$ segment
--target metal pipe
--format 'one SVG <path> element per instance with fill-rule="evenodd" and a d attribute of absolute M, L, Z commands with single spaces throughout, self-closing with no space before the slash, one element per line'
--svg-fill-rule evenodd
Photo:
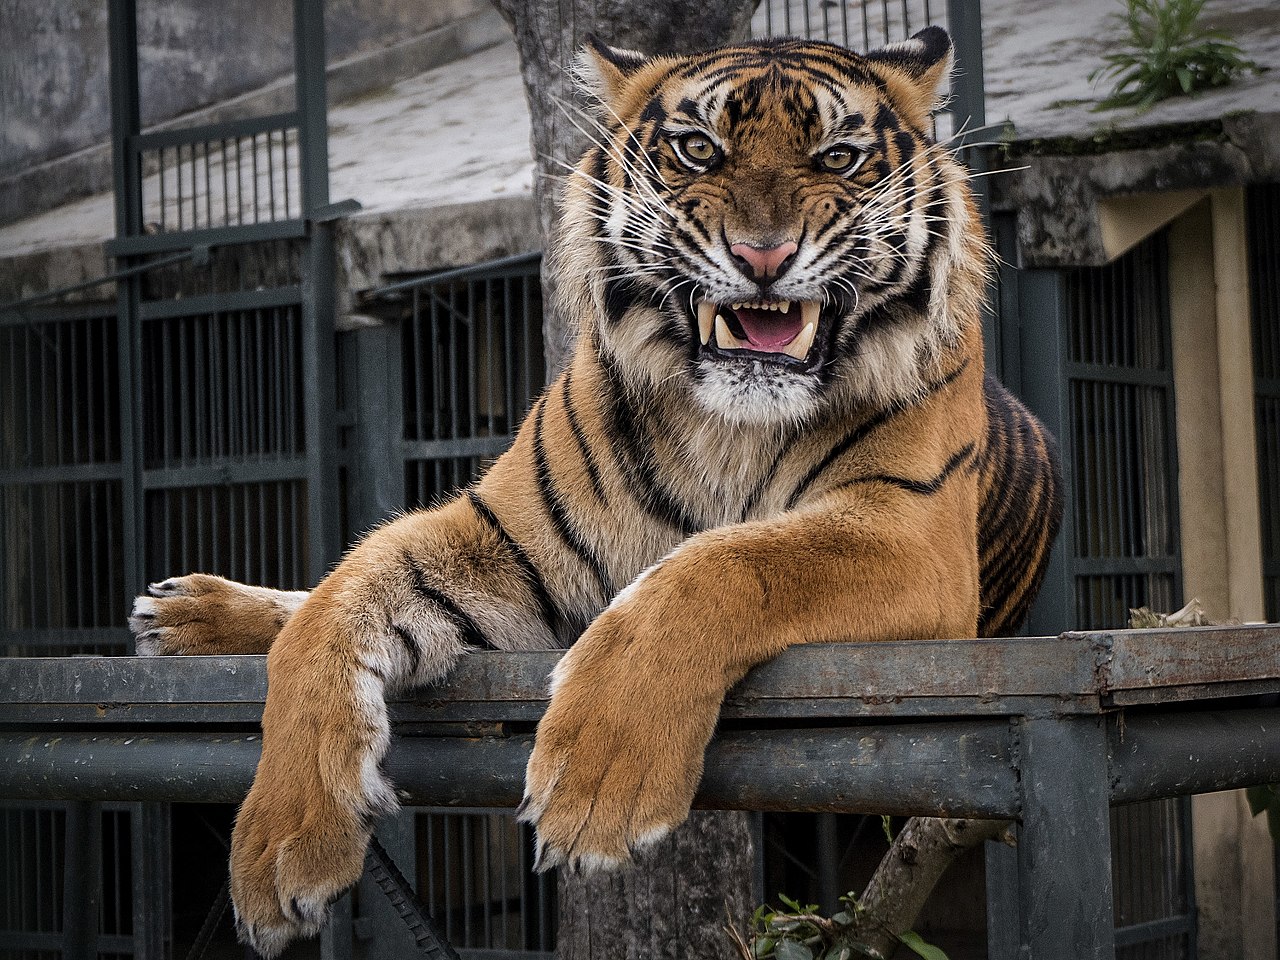
<path fill-rule="evenodd" d="M 1114 723 L 1110 735 L 1112 804 L 1215 791 L 1280 781 L 1280 710 L 1272 707 L 1229 711 L 1201 711 L 1177 714 L 1128 714 L 1122 724 Z"/>
<path fill-rule="evenodd" d="M 827 812 L 874 812 L 1000 817 L 1017 814 L 1016 780 L 1003 721 L 982 721 L 973 723 L 877 725 L 850 729 L 728 731 L 711 744 L 697 806 L 715 809 L 766 809 Z M 18 799 L 101 799 L 238 802 L 248 790 L 260 754 L 260 736 L 247 734 L 164 734 L 141 736 L 5 736 L 0 739 L 0 796 Z M 384 766 L 403 800 L 414 805 L 514 806 L 521 800 L 525 767 L 534 741 L 530 735 L 486 738 L 446 737 L 400 738 L 394 741 Z"/>

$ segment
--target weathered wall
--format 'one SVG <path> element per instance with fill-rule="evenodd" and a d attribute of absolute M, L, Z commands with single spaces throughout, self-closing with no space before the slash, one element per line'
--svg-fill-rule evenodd
<path fill-rule="evenodd" d="M 101 0 L 0 0 L 0 177 L 103 140 L 110 133 L 106 3 Z M 150 124 L 261 86 L 292 70 L 292 2 L 284 0 L 138 0 L 143 122 Z M 329 61 L 389 45 L 489 7 L 486 0 L 326 0 Z"/>

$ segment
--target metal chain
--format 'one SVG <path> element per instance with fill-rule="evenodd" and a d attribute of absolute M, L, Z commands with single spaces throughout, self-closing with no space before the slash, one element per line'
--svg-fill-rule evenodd
<path fill-rule="evenodd" d="M 383 893 L 416 940 L 419 951 L 433 960 L 462 960 L 458 954 L 443 936 L 407 881 L 381 843 L 374 836 L 371 840 L 365 859 L 365 868 L 370 877 Z"/>

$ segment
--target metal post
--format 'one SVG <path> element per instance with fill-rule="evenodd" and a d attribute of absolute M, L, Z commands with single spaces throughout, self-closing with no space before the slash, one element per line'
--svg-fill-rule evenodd
<path fill-rule="evenodd" d="M 320 936 L 320 960 L 352 960 L 354 954 L 353 945 L 353 934 L 352 895 L 350 891 L 339 897 L 332 907 L 329 921 L 322 930 Z"/>
<path fill-rule="evenodd" d="M 309 236 L 303 261 L 302 308 L 304 430 L 307 456 L 308 583 L 318 583 L 341 552 L 336 461 L 336 405 L 333 307 L 335 299 L 333 225 L 315 220 L 315 214 L 329 203 L 324 5 L 310 0 L 294 0 L 295 91 L 299 115 L 299 144 L 303 217 L 308 221 Z"/>
<path fill-rule="evenodd" d="M 1068 386 L 1065 367 L 1069 354 L 1065 340 L 1067 300 L 1064 275 L 1060 272 L 1048 270 L 1022 270 L 1018 280 L 1019 315 L 1023 329 L 1020 340 L 1021 398 L 1057 440 L 1065 490 L 1063 520 L 1060 534 L 1053 548 L 1042 588 L 1028 618 L 1028 634 L 1053 636 L 1076 624 L 1073 583 L 1069 558 L 1075 557 L 1073 475 Z"/>
<path fill-rule="evenodd" d="M 138 323 L 139 278 L 135 274 L 117 282 L 117 332 L 121 413 L 122 489 L 122 536 L 124 588 L 128 600 L 141 591 L 144 581 L 141 473 L 142 432 L 140 414 L 141 399 L 139 370 L 141 362 Z M 110 64 L 116 237 L 138 236 L 142 231 L 141 168 L 132 140 L 140 131 L 140 101 L 137 47 L 136 0 L 111 0 L 109 7 L 109 56 Z M 123 260 L 117 266 L 132 266 Z"/>
<path fill-rule="evenodd" d="M 1019 922 L 1022 957 L 1032 960 L 1114 960 L 1115 953 L 1106 729 L 1101 717 L 1044 717 L 1021 721 L 1022 815 L 1018 834 Z"/>
<path fill-rule="evenodd" d="M 1019 960 L 1020 946 L 1019 902 L 1021 898 L 1020 894 L 1017 849 L 1006 844 L 993 841 L 984 844 L 985 859 L 987 960 Z"/>
<path fill-rule="evenodd" d="M 955 50 L 956 69 L 953 74 L 950 107 L 958 129 L 962 124 L 967 130 L 980 127 L 986 124 L 982 34 L 981 4 L 976 0 L 947 0 L 947 22 Z M 975 139 L 967 136 L 965 140 Z"/>
<path fill-rule="evenodd" d="M 102 812 L 99 804 L 90 802 L 75 802 L 68 805 L 66 815 L 62 950 L 63 960 L 96 960 L 98 954 L 99 910 L 101 883 Z"/>
<path fill-rule="evenodd" d="M 132 827 L 132 856 L 135 867 L 132 880 L 132 899 L 134 942 L 133 960 L 164 960 L 172 955 L 172 899 L 170 805 L 165 803 L 141 803 L 131 805 L 129 813 Z"/>
<path fill-rule="evenodd" d="M 405 506 L 405 460 L 402 444 L 404 438 L 400 330 L 399 325 L 387 325 L 359 329 L 353 334 L 356 354 L 356 367 L 354 452 L 352 470 L 354 483 L 352 517 L 353 533 L 367 530 Z"/>

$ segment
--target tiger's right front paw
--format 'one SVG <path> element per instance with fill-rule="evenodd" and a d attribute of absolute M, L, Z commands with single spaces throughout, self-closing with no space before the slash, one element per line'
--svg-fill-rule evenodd
<path fill-rule="evenodd" d="M 370 821 L 323 794 L 304 797 L 299 789 L 268 770 L 259 769 L 253 788 L 237 816 L 231 856 L 231 889 L 239 938 L 267 959 L 275 956 L 295 938 L 315 936 L 327 922 L 330 905 L 359 879 L 370 834 Z"/>
<path fill-rule="evenodd" d="M 136 598 L 128 623 L 136 638 L 136 651 L 140 656 L 258 654 L 265 653 L 288 619 L 306 597 L 307 593 L 276 591 L 242 584 L 208 574 L 191 574 L 150 584 L 147 595 Z"/>
<path fill-rule="evenodd" d="M 276 704 L 285 704 L 269 727 L 264 717 L 264 752 L 251 789 L 236 818 L 231 855 L 231 890 L 239 937 L 265 958 L 273 957 L 295 938 L 314 936 L 327 922 L 330 905 L 359 879 L 374 819 L 398 806 L 392 788 L 378 772 L 367 742 L 351 725 L 327 726 L 332 714 L 312 712 L 315 704 L 300 707 L 293 690 Z M 335 707 L 342 698 L 336 697 L 327 704 Z"/>

